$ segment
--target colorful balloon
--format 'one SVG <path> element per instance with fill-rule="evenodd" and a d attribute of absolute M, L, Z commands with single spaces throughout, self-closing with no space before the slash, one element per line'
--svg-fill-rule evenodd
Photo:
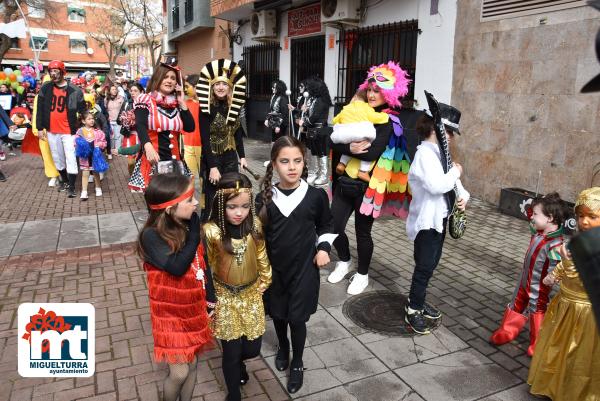
<path fill-rule="evenodd" d="M 6 75 L 8 75 L 12 73 L 14 71 L 11 68 L 7 67 L 5 68 L 3 69 L 5 70 L 3 70 Z"/>
<path fill-rule="evenodd" d="M 22 81 L 23 83 L 24 77 L 22 75 L 18 75 L 17 78 L 17 82 L 21 83 Z"/>
<path fill-rule="evenodd" d="M 17 76 L 13 73 L 12 72 L 8 74 L 8 77 L 11 82 L 16 82 Z"/>
<path fill-rule="evenodd" d="M 25 90 L 25 88 L 21 86 L 20 86 L 16 88 L 17 93 L 19 94 L 23 94 Z"/>

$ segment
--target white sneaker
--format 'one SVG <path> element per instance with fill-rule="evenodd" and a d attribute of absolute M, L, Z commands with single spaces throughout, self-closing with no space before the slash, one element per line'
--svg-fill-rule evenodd
<path fill-rule="evenodd" d="M 112 160 L 113 158 L 112 154 L 108 154 L 107 158 L 108 160 Z"/>
<path fill-rule="evenodd" d="M 94 176 L 90 174 L 88 178 L 88 183 L 93 183 L 94 181 Z"/>
<path fill-rule="evenodd" d="M 271 161 L 269 160 L 268 160 L 264 162 L 263 165 L 265 168 L 269 166 L 267 165 L 269 165 Z"/>
<path fill-rule="evenodd" d="M 100 180 L 102 181 L 104 178 L 104 173 L 99 173 Z"/>
<path fill-rule="evenodd" d="M 51 178 L 50 177 L 48 184 L 49 187 L 55 187 L 58 181 L 59 180 L 55 177 Z"/>
<path fill-rule="evenodd" d="M 351 295 L 357 295 L 363 292 L 368 285 L 369 281 L 368 278 L 368 274 L 364 274 L 355 273 L 350 279 L 350 284 L 346 292 Z"/>
<path fill-rule="evenodd" d="M 84 201 L 88 200 L 88 192 L 86 191 L 82 191 L 80 197 L 80 199 Z"/>
<path fill-rule="evenodd" d="M 352 259 L 346 262 L 342 261 L 338 261 L 335 266 L 334 270 L 330 273 L 327 279 L 330 283 L 337 283 L 343 280 L 348 273 L 352 270 Z"/>
<path fill-rule="evenodd" d="M 95 188 L 96 197 L 98 197 L 102 196 L 102 189 L 100 188 Z"/>

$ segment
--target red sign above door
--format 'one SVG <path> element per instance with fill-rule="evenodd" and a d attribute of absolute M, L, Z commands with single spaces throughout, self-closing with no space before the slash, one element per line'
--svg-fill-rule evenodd
<path fill-rule="evenodd" d="M 298 36 L 321 32 L 321 10 L 320 3 L 316 3 L 310 5 L 292 10 L 288 11 L 288 37 Z"/>

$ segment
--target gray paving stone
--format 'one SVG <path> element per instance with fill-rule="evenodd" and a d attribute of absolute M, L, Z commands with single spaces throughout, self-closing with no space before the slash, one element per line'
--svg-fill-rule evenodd
<path fill-rule="evenodd" d="M 315 370 L 308 370 L 304 372 L 304 382 L 303 387 L 295 394 L 291 396 L 295 399 L 315 393 L 316 393 L 339 386 L 342 383 L 334 377 L 327 369 L 317 369 Z M 281 383 L 285 385 L 287 381 Z"/>
<path fill-rule="evenodd" d="M 358 326 L 343 314 L 343 307 L 341 304 L 340 306 L 330 307 L 325 308 L 328 313 L 329 313 L 353 335 L 356 336 L 367 332 L 369 331 Z"/>
<path fill-rule="evenodd" d="M 350 394 L 354 395 L 359 401 L 391 401 L 404 400 L 406 396 L 414 392 L 408 385 L 391 372 L 387 372 L 382 374 L 359 380 L 344 386 Z"/>
<path fill-rule="evenodd" d="M 62 221 L 59 240 L 57 249 L 61 250 L 95 246 L 100 245 L 97 216 L 83 216 L 79 217 L 64 218 Z"/>
<path fill-rule="evenodd" d="M 539 399 L 529 393 L 529 385 L 525 383 L 522 384 L 507 390 L 502 391 L 493 395 L 481 399 L 478 401 L 534 401 Z"/>
<path fill-rule="evenodd" d="M 136 241 L 138 236 L 138 231 L 136 226 L 133 222 L 128 226 L 114 226 L 100 227 L 100 240 L 102 245 L 123 243 Z"/>
<path fill-rule="evenodd" d="M 305 369 L 310 370 L 315 370 L 324 369 L 325 365 L 317 355 L 312 348 L 308 347 L 304 349 L 303 357 L 303 361 Z M 289 375 L 289 370 L 284 371 L 282 372 L 277 370 L 274 363 L 275 355 L 273 355 L 268 357 L 264 357 L 267 364 L 272 370 L 279 379 L 285 384 L 287 381 L 286 377 Z"/>
<path fill-rule="evenodd" d="M 372 359 L 358 360 L 352 360 L 341 365 L 329 367 L 329 371 L 342 383 L 348 383 L 388 371 L 388 369 L 378 358 L 370 358 Z"/>
<path fill-rule="evenodd" d="M 113 213 L 102 215 L 98 215 L 98 220 L 99 226 L 101 230 L 105 228 L 114 227 L 125 227 L 134 226 L 135 224 L 132 212 L 122 212 L 120 213 Z"/>
<path fill-rule="evenodd" d="M 379 359 L 391 369 L 395 369 L 403 366 L 415 364 L 418 360 L 415 350 L 415 346 L 412 338 L 394 337 L 366 344 L 367 348 L 371 350 Z"/>
<path fill-rule="evenodd" d="M 470 347 L 458 337 L 452 333 L 444 326 L 440 326 L 438 329 L 434 330 L 431 334 L 422 336 L 417 336 L 413 338 L 417 356 L 421 361 L 450 353 Z"/>
<path fill-rule="evenodd" d="M 401 368 L 394 371 L 400 378 L 427 400 L 439 400 L 458 401 L 475 400 L 519 384 L 520 380 L 510 373 L 494 363 L 486 357 L 474 350 L 468 349 L 429 360 L 425 362 Z"/>
<path fill-rule="evenodd" d="M 0 257 L 9 256 L 16 242 L 23 225 L 22 221 L 17 223 L 7 223 L 0 225 Z"/>
<path fill-rule="evenodd" d="M 328 313 L 324 310 L 319 310 L 313 315 L 311 317 L 307 325 L 307 343 L 311 345 L 315 345 L 349 337 L 352 335 Z"/>
<path fill-rule="evenodd" d="M 367 359 L 375 357 L 370 351 L 355 338 L 348 338 L 314 346 L 312 348 L 319 358 L 324 363 L 326 367 L 337 366 L 356 361 Z"/>
<path fill-rule="evenodd" d="M 300 398 L 297 400 L 306 401 L 360 401 L 351 394 L 343 387 L 339 386 L 332 389 L 328 390 L 315 394 Z"/>
<path fill-rule="evenodd" d="M 24 223 L 18 238 L 12 251 L 11 255 L 19 255 L 42 252 L 55 251 L 57 246 L 61 221 L 59 220 L 43 220 L 39 221 L 30 221 Z"/>
<path fill-rule="evenodd" d="M 340 282 L 335 284 L 327 283 L 321 284 L 319 296 L 319 304 L 325 308 L 342 305 L 345 301 L 351 297 L 346 291 L 348 284 L 348 280 L 343 280 Z"/>

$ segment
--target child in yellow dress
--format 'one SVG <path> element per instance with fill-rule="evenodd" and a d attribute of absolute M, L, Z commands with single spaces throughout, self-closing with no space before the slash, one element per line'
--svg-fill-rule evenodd
<path fill-rule="evenodd" d="M 528 380 L 532 394 L 550 397 L 554 401 L 600 401 L 600 338 L 592 310 L 590 301 L 568 252 L 564 244 L 561 249 L 562 260 L 544 280 L 545 285 L 551 285 L 556 282 L 560 283 L 560 290 L 549 305 L 541 328 L 535 352 L 531 363 Z M 580 193 L 574 206 L 579 230 L 584 232 L 600 225 L 600 187 L 594 187 Z"/>
<path fill-rule="evenodd" d="M 349 104 L 343 107 L 342 111 L 332 119 L 334 125 L 331 140 L 334 143 L 348 144 L 353 142 L 366 141 L 371 142 L 375 139 L 376 133 L 374 124 L 383 124 L 388 122 L 389 116 L 387 113 L 375 111 L 372 107 L 368 105 L 366 95 L 366 90 L 362 89 L 356 93 Z M 369 171 L 371 170 L 373 161 L 361 161 L 357 176 L 360 180 L 368 182 L 370 181 Z M 341 156 L 340 161 L 336 167 L 336 173 L 343 175 L 347 165 L 353 157 L 345 154 Z"/>

